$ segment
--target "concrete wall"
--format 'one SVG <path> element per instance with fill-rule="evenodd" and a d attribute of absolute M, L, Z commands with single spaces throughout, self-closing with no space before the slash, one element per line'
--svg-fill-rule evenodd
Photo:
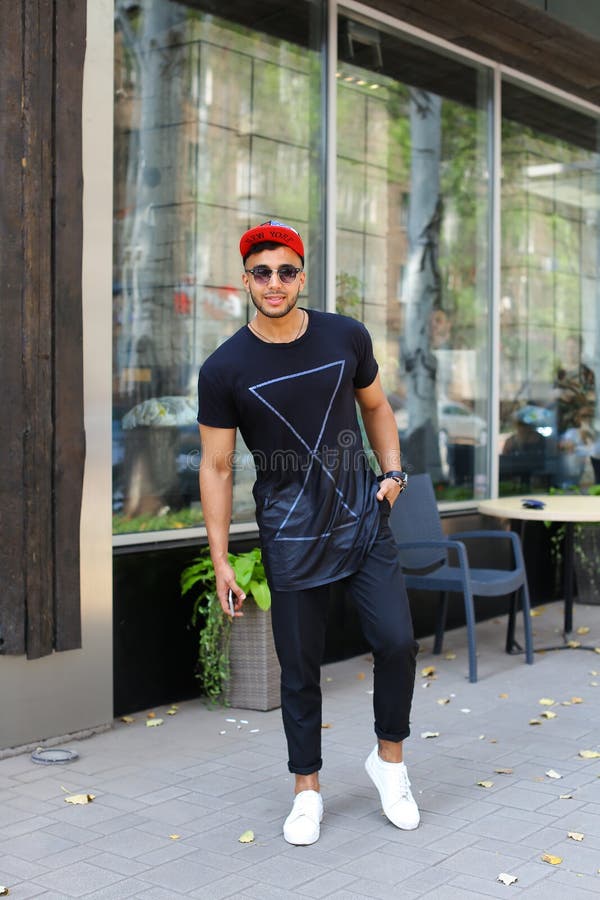
<path fill-rule="evenodd" d="M 84 225 L 83 278 L 84 372 L 85 425 L 87 448 L 81 527 L 82 648 L 30 661 L 23 657 L 0 657 L 0 751 L 107 725 L 112 719 L 112 557 L 111 534 L 111 361 L 110 356 L 112 317 L 111 257 L 112 237 L 113 13 L 113 0 L 88 0 L 87 44 L 84 77 L 83 120 Z"/>

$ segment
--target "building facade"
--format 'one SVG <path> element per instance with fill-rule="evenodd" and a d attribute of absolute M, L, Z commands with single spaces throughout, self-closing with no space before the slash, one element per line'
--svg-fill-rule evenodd
<path fill-rule="evenodd" d="M 113 638 L 118 644 L 119 592 L 141 592 L 141 583 L 119 578 L 127 558 L 145 572 L 161 558 L 206 541 L 197 486 L 196 377 L 202 360 L 252 315 L 242 287 L 237 242 L 245 228 L 273 217 L 298 227 L 308 248 L 303 306 L 350 315 L 366 323 L 373 337 L 383 384 L 396 416 L 407 471 L 431 473 L 443 510 L 472 515 L 481 497 L 548 489 L 583 489 L 600 480 L 600 416 L 595 392 L 600 373 L 600 165 L 598 133 L 600 106 L 600 16 L 595 4 L 480 0 L 343 2 L 266 0 L 259 6 L 237 0 L 89 0 L 85 25 L 86 54 L 82 72 L 82 294 L 82 413 L 86 436 L 79 560 L 70 560 L 70 577 L 80 569 L 81 593 L 66 619 L 81 613 L 81 633 L 68 648 L 51 641 L 39 659 L 17 644 L 0 658 L 8 714 L 0 748 L 104 725 L 113 714 Z M 236 452 L 232 542 L 255 538 L 252 459 L 241 441 Z M 71 534 L 56 531 L 58 544 L 78 538 L 73 514 Z M 83 7 L 54 0 L 55 15 Z M 49 356 L 59 359 L 62 339 L 58 330 Z M 57 589 L 52 605 L 58 623 L 63 593 Z M 115 597 L 111 591 L 112 552 L 115 556 Z M 58 485 L 57 501 L 74 494 Z M 60 690 L 65 701 L 57 715 L 55 699 Z M 23 697 L 36 706 L 24 717 Z M 77 443 L 75 420 L 67 442 Z"/>

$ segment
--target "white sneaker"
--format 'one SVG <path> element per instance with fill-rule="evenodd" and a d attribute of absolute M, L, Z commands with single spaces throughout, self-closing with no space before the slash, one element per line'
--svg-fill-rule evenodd
<path fill-rule="evenodd" d="M 288 843 L 296 845 L 308 845 L 317 841 L 320 835 L 320 823 L 323 817 L 323 801 L 320 793 L 313 790 L 306 790 L 296 794 L 292 809 L 284 823 L 283 830 L 284 838 Z"/>
<path fill-rule="evenodd" d="M 397 827 L 404 830 L 412 830 L 418 827 L 420 820 L 419 810 L 410 790 L 410 784 L 405 763 L 392 763 L 382 760 L 378 752 L 377 744 L 365 762 L 365 769 L 378 790 L 385 815 Z"/>

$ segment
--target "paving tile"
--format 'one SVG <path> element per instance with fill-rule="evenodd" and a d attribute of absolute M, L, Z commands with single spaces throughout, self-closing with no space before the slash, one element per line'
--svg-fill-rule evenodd
<path fill-rule="evenodd" d="M 194 890 L 220 880 L 223 876 L 223 871 L 188 859 L 184 865 L 178 860 L 168 862 L 160 866 L 149 868 L 140 876 L 141 880 L 164 890 L 187 894 Z"/>
<path fill-rule="evenodd" d="M 24 835 L 4 841 L 0 846 L 1 855 L 8 854 L 32 861 L 38 860 L 45 856 L 66 850 L 74 846 L 72 842 L 53 835 L 47 834 L 42 830 L 38 830 L 29 835 Z"/>
<path fill-rule="evenodd" d="M 405 890 L 403 885 L 399 894 L 400 887 L 396 886 L 392 886 L 374 882 L 366 879 L 358 879 L 346 887 L 329 895 L 328 900 L 363 900 L 366 898 L 376 898 L 376 900 L 397 900 L 401 896 L 403 900 L 410 900 L 420 895 L 409 890 Z"/>
<path fill-rule="evenodd" d="M 36 876 L 36 882 L 42 885 L 51 891 L 59 892 L 66 898 L 83 896 L 99 889 L 106 889 L 115 883 L 123 880 L 121 876 L 82 861 L 75 864 L 58 869 Z"/>
<path fill-rule="evenodd" d="M 426 868 L 428 863 L 422 862 L 417 862 L 381 851 L 374 851 L 348 862 L 341 867 L 342 871 L 372 880 L 378 883 L 393 885 L 400 883 L 403 879 L 416 873 Z"/>
<path fill-rule="evenodd" d="M 348 886 L 351 882 L 355 881 L 355 876 L 336 871 L 329 871 L 306 883 L 296 888 L 297 895 L 315 898 L 322 898 L 327 897 L 335 891 L 339 891 Z"/>
<path fill-rule="evenodd" d="M 254 883 L 246 878 L 242 875 L 235 874 L 229 875 L 198 889 L 191 892 L 190 895 L 198 900 L 222 900 L 222 898 L 238 898 L 246 889 L 254 887 Z"/>
<path fill-rule="evenodd" d="M 85 844 L 80 844 L 58 852 L 50 854 L 40 858 L 39 863 L 47 869 L 61 868 L 84 860 L 88 860 L 95 856 L 96 851 Z"/>
<path fill-rule="evenodd" d="M 85 900 L 124 900 L 137 894 L 141 891 L 145 890 L 146 885 L 141 881 L 133 878 L 129 878 L 104 887 L 85 895 Z"/>
<path fill-rule="evenodd" d="M 323 874 L 324 870 L 308 861 L 310 848 L 299 848 L 293 848 L 293 859 L 289 853 L 285 861 L 285 866 L 281 864 L 281 859 L 274 858 L 246 867 L 243 872 L 245 877 L 259 883 L 263 882 L 279 889 L 289 891 Z"/>
<path fill-rule="evenodd" d="M 135 876 L 147 869 L 147 865 L 136 860 L 123 857 L 116 854 L 106 853 L 98 853 L 96 849 L 94 852 L 94 865 L 112 872 L 125 876 Z"/>
<path fill-rule="evenodd" d="M 4 852 L 0 844 L 0 870 L 3 880 L 8 880 L 8 875 L 14 879 L 25 880 L 35 879 L 36 875 L 46 871 L 46 867 L 36 862 L 10 855 Z"/>
<path fill-rule="evenodd" d="M 43 898 L 47 900 L 48 896 L 48 892 L 40 885 L 36 884 L 33 882 L 11 882 L 11 884 L 7 885 L 12 895 L 20 900 L 30 900 L 30 898 Z M 4 878 L 5 882 L 8 879 Z"/>
<path fill-rule="evenodd" d="M 120 831 L 100 837 L 95 837 L 89 846 L 101 853 L 111 853 L 131 859 L 166 847 L 170 843 L 167 835 L 161 838 L 135 828 L 131 828 L 124 831 Z"/>

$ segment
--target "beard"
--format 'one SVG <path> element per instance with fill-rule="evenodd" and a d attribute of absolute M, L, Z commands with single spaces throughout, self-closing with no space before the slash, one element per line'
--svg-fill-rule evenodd
<path fill-rule="evenodd" d="M 269 318 L 283 318 L 295 308 L 300 294 L 300 290 L 297 291 L 294 296 L 288 298 L 283 308 L 272 310 L 264 307 L 262 302 L 254 296 L 251 289 L 249 287 L 249 294 L 255 308 L 264 315 Z"/>

